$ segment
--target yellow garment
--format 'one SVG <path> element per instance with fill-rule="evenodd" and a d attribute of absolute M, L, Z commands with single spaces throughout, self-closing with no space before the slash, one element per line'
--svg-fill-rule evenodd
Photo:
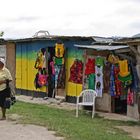
<path fill-rule="evenodd" d="M 65 45 L 61 44 L 56 43 L 55 48 L 55 56 L 60 58 L 63 57 L 64 53 L 64 46 Z"/>
<path fill-rule="evenodd" d="M 121 77 L 125 77 L 129 75 L 130 73 L 128 70 L 128 64 L 127 60 L 121 60 L 123 61 L 119 61 L 120 70 L 119 74 Z"/>
<path fill-rule="evenodd" d="M 6 67 L 2 67 L 4 68 L 0 70 L 0 81 L 8 80 L 12 80 L 12 77 L 10 72 Z M 6 83 L 2 83 L 4 84 L 0 84 L 0 91 L 4 90 L 6 87 Z"/>
<path fill-rule="evenodd" d="M 43 62 L 44 64 L 43 59 L 44 61 L 43 55 L 41 51 L 40 50 L 37 54 L 37 58 L 35 63 L 35 67 L 36 69 L 41 68 L 43 68 Z"/>
<path fill-rule="evenodd" d="M 119 57 L 112 54 L 110 54 L 108 58 L 108 61 L 113 64 L 114 64 L 118 63 L 119 59 Z"/>

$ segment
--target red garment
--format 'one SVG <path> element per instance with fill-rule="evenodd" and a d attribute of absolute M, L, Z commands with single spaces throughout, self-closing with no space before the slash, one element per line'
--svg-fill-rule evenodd
<path fill-rule="evenodd" d="M 88 58 L 88 60 L 85 67 L 85 75 L 89 75 L 90 74 L 95 73 L 95 59 Z"/>
<path fill-rule="evenodd" d="M 83 70 L 83 65 L 82 61 L 76 59 L 70 69 L 70 76 L 69 81 L 75 83 L 82 84 L 82 80 L 83 74 L 82 76 Z"/>
<path fill-rule="evenodd" d="M 128 91 L 127 100 L 127 104 L 129 105 L 133 105 L 134 103 L 134 94 L 130 89 L 129 87 Z"/>
<path fill-rule="evenodd" d="M 116 95 L 121 95 L 122 93 L 122 84 L 120 80 L 119 81 L 118 76 L 120 69 L 119 71 L 119 66 L 114 65 L 116 66 L 114 66 L 114 70 L 115 84 L 115 89 L 116 93 L 115 91 Z"/>

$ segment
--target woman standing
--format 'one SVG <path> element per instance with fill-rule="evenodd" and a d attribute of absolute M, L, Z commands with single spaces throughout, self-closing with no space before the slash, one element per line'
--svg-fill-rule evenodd
<path fill-rule="evenodd" d="M 11 80 L 12 82 L 12 77 L 9 71 L 5 66 L 5 60 L 2 58 L 0 58 L 0 105 L 2 112 L 2 118 L 0 120 L 5 120 L 6 118 L 6 108 L 4 107 L 4 103 L 6 99 L 6 98 L 10 97 L 10 93 L 8 93 L 6 87 L 8 81 L 8 84 Z"/>

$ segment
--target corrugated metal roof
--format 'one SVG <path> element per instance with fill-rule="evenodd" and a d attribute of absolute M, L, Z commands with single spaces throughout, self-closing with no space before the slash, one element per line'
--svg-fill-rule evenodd
<path fill-rule="evenodd" d="M 113 42 L 113 38 L 109 37 L 108 38 L 106 37 L 93 36 L 92 35 L 93 40 L 97 41 L 95 42 L 105 43 L 109 43 Z"/>
<path fill-rule="evenodd" d="M 79 45 L 75 44 L 74 46 L 76 47 L 83 48 L 88 48 L 98 50 L 114 50 L 128 48 L 128 46 L 126 45 Z"/>
<path fill-rule="evenodd" d="M 35 41 L 50 40 L 67 40 L 72 41 L 70 40 L 76 41 L 74 40 L 79 40 L 88 41 L 86 40 L 90 41 L 88 40 L 93 41 L 94 41 L 92 37 L 78 36 L 50 36 L 46 37 L 34 37 L 30 38 L 16 39 L 7 39 L 7 41 L 12 42 L 24 42 Z"/>

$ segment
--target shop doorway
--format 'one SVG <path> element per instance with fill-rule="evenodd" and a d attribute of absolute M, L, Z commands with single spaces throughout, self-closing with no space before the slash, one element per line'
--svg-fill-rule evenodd
<path fill-rule="evenodd" d="M 126 115 L 127 111 L 127 95 L 121 95 L 123 96 L 112 97 L 112 112 L 115 113 L 122 114 Z"/>
<path fill-rule="evenodd" d="M 53 47 L 48 47 L 48 97 L 52 97 L 55 98 L 55 96 L 65 96 L 65 76 L 66 78 L 65 73 L 65 63 L 62 65 L 57 65 L 55 61 L 55 48 Z"/>

